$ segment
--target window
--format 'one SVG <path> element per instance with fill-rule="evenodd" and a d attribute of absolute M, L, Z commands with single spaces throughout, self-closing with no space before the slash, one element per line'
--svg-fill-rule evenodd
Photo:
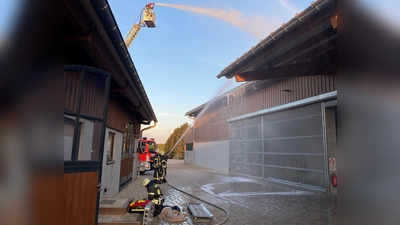
<path fill-rule="evenodd" d="M 100 139 L 101 134 L 102 122 L 81 118 L 79 120 L 77 128 L 76 123 L 77 118 L 73 116 L 64 115 L 64 161 L 89 160 L 99 160 L 99 151 L 101 142 Z"/>
<path fill-rule="evenodd" d="M 154 153 L 155 153 L 155 148 L 156 150 L 155 143 L 153 142 L 148 142 L 148 146 L 149 152 Z"/>
<path fill-rule="evenodd" d="M 124 158 L 133 157 L 134 152 L 135 148 L 135 137 L 134 126 L 133 122 L 129 121 L 130 122 L 125 125 L 125 130 L 123 138 L 123 145 L 122 156 L 123 160 Z"/>
<path fill-rule="evenodd" d="M 114 162 L 114 158 L 115 142 L 116 134 L 112 132 L 109 132 L 108 138 L 107 155 L 107 163 L 112 163 Z"/>
<path fill-rule="evenodd" d="M 185 144 L 186 148 L 185 150 L 188 151 L 193 151 L 193 143 L 187 143 Z"/>
<path fill-rule="evenodd" d="M 64 68 L 64 167 L 69 171 L 75 171 L 85 169 L 90 167 L 90 171 L 95 168 L 100 169 L 102 164 L 101 159 L 106 157 L 104 151 L 107 150 L 107 136 L 105 123 L 105 119 L 107 110 L 108 94 L 110 82 L 110 74 L 104 71 L 92 68 L 82 66 L 66 65 Z"/>
<path fill-rule="evenodd" d="M 75 126 L 75 120 L 67 117 L 64 117 L 64 161 L 68 161 L 72 160 L 72 156 L 73 142 Z"/>

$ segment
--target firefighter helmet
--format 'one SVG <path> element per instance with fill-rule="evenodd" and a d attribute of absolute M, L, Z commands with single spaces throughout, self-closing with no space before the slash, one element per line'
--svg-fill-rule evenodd
<path fill-rule="evenodd" d="M 155 152 L 157 153 L 160 153 L 160 150 L 158 149 L 157 148 Z"/>
<path fill-rule="evenodd" d="M 142 181 L 142 185 L 145 186 L 147 186 L 149 184 L 150 180 L 149 178 L 144 178 Z"/>
<path fill-rule="evenodd" d="M 162 156 L 166 153 L 165 152 L 161 150 L 160 153 L 161 157 Z"/>

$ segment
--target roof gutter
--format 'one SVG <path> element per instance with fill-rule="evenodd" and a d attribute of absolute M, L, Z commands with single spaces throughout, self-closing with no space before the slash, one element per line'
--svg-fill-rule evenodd
<path fill-rule="evenodd" d="M 156 121 L 153 125 L 142 129 L 140 132 L 140 136 L 139 139 L 140 137 L 139 143 L 143 142 L 142 141 L 142 139 L 143 131 L 151 129 L 156 127 L 157 123 Z"/>
<path fill-rule="evenodd" d="M 158 122 L 155 114 L 148 97 L 131 58 L 121 34 L 113 14 L 108 4 L 107 0 L 89 0 L 92 5 L 105 30 L 115 49 L 124 66 L 128 73 L 130 79 L 128 79 L 131 86 L 136 88 L 141 96 L 145 104 L 146 109 L 151 116 L 150 120 L 143 124 L 150 124 L 152 120 L 156 123 Z"/>
<path fill-rule="evenodd" d="M 322 9 L 327 5 L 337 0 L 319 0 L 314 2 L 307 8 L 301 12 L 296 14 L 295 17 L 286 23 L 282 24 L 282 26 L 268 36 L 255 46 L 254 45 L 251 49 L 222 70 L 217 76 L 218 79 L 224 76 L 229 79 L 235 76 L 239 72 L 239 66 L 243 66 L 247 59 L 257 54 L 267 47 L 274 41 L 279 38 L 284 34 L 291 30 L 298 25 Z"/>

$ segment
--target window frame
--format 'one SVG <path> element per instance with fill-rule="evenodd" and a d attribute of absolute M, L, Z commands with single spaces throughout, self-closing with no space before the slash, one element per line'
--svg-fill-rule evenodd
<path fill-rule="evenodd" d="M 108 108 L 108 98 L 110 90 L 111 74 L 105 71 L 96 68 L 78 65 L 64 65 L 64 72 L 70 71 L 79 72 L 79 83 L 78 89 L 75 93 L 77 94 L 77 107 L 72 111 L 64 107 L 64 116 L 70 116 L 75 118 L 75 130 L 73 140 L 73 144 L 71 156 L 71 160 L 69 161 L 64 160 L 64 173 L 84 171 L 101 171 L 102 165 L 104 161 L 104 143 L 106 128 L 106 123 Z M 104 94 L 103 92 L 104 100 L 103 104 L 104 109 L 102 115 L 96 116 L 92 116 L 81 113 L 82 95 L 82 90 L 84 90 L 83 84 L 86 74 L 87 73 L 94 74 L 99 76 L 104 79 Z M 85 119 L 101 123 L 100 132 L 98 137 L 100 141 L 98 149 L 99 150 L 98 157 L 92 160 L 78 160 L 79 151 L 80 139 L 78 143 L 78 132 L 75 131 L 79 128 L 78 126 L 81 119 Z"/>
<path fill-rule="evenodd" d="M 115 163 L 115 157 L 116 141 L 117 133 L 110 131 L 108 133 L 107 146 L 107 150 L 106 155 L 107 159 L 106 163 L 107 165 Z M 112 135 L 111 146 L 110 144 L 110 138 Z M 110 148 L 111 147 L 111 150 Z"/>

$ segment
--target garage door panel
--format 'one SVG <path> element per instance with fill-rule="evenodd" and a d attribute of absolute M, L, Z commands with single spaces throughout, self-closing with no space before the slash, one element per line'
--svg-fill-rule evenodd
<path fill-rule="evenodd" d="M 238 128 L 231 129 L 230 136 L 236 140 L 242 140 L 257 139 L 261 139 L 261 125 L 259 124 L 257 125 L 255 125 Z"/>
<path fill-rule="evenodd" d="M 258 177 L 262 177 L 262 165 L 258 165 L 246 163 L 232 162 L 230 164 L 230 172 L 237 173 L 250 176 Z"/>
<path fill-rule="evenodd" d="M 245 127 L 255 125 L 259 125 L 261 122 L 261 118 L 259 117 L 251 117 L 253 118 L 248 118 L 244 120 L 235 121 L 235 123 L 230 124 L 232 129 Z"/>
<path fill-rule="evenodd" d="M 249 163 L 258 164 L 262 165 L 262 153 L 249 153 L 247 152 L 243 153 L 239 153 L 235 152 L 237 153 L 230 153 L 230 158 L 232 162 L 236 162 Z"/>
<path fill-rule="evenodd" d="M 284 138 L 291 137 L 289 138 L 298 137 L 303 137 L 314 136 L 318 135 L 322 136 L 322 132 L 321 114 L 311 116 L 282 121 L 278 122 L 270 123 L 264 123 L 264 131 L 265 129 L 264 137 L 265 139 Z"/>
<path fill-rule="evenodd" d="M 247 141 L 232 141 L 230 144 L 230 152 L 234 153 L 235 152 L 243 153 L 244 152 L 254 153 L 255 152 L 262 152 L 262 141 L 260 140 L 249 140 Z"/>
<path fill-rule="evenodd" d="M 299 152 L 307 154 L 323 154 L 323 140 L 322 136 L 314 136 L 316 137 L 298 138 L 283 139 L 265 140 L 264 142 L 265 152 L 276 153 L 294 153 Z"/>
<path fill-rule="evenodd" d="M 279 166 L 297 169 L 319 170 L 319 171 L 323 172 L 325 168 L 324 161 L 324 155 L 285 155 L 269 154 L 265 154 L 265 165 L 272 166 Z"/>
<path fill-rule="evenodd" d="M 313 104 L 295 108 L 282 111 L 275 112 L 264 115 L 264 122 L 268 122 L 266 123 L 273 122 L 287 120 L 295 118 L 299 118 L 317 114 L 321 114 L 321 108 L 320 103 L 316 103 L 318 104 Z"/>
<path fill-rule="evenodd" d="M 319 189 L 324 189 L 325 181 L 325 173 L 323 172 L 319 172 L 302 170 L 298 170 L 286 168 L 282 168 L 276 167 L 265 166 L 265 174 L 267 179 L 269 178 L 276 179 L 284 181 L 286 181 L 298 184 L 302 184 L 321 188 Z"/>

